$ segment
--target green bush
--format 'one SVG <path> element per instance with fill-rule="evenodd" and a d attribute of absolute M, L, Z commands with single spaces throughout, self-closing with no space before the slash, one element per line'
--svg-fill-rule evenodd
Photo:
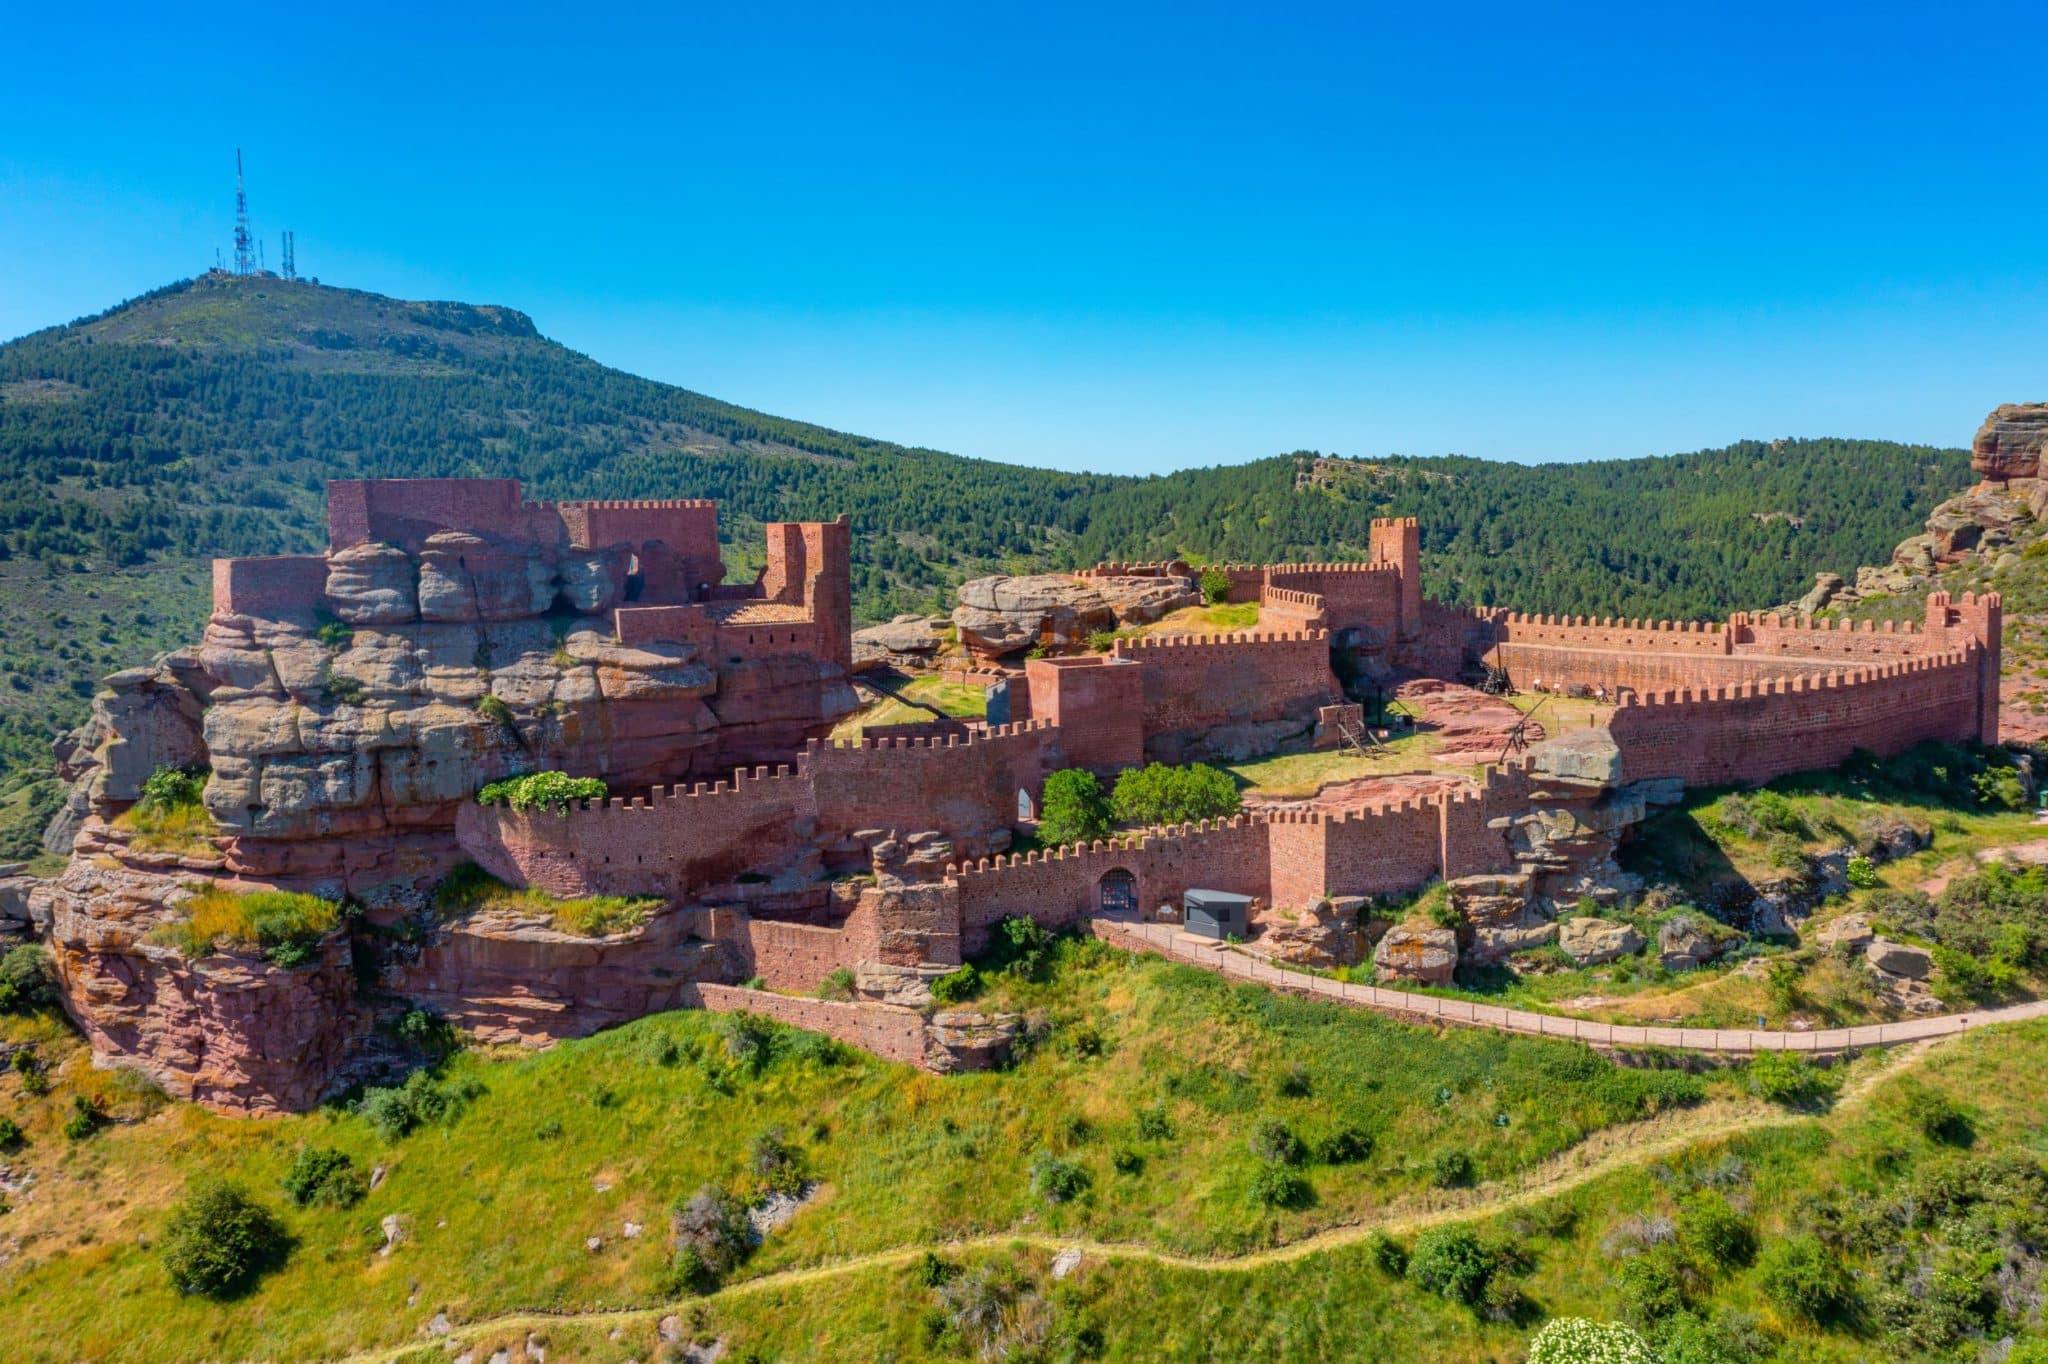
<path fill-rule="evenodd" d="M 1749 1086 L 1754 1093 L 1768 1101 L 1786 1104 L 1797 1104 L 1810 1101 L 1833 1090 L 1836 1078 L 1803 1054 L 1788 1052 L 1761 1052 L 1751 1058 L 1746 1067 Z"/>
<path fill-rule="evenodd" d="M 1973 776 L 1973 789 L 1980 804 L 1999 810 L 2016 811 L 2026 808 L 2027 798 L 2023 779 L 2015 768 L 2009 766 L 1993 767 Z"/>
<path fill-rule="evenodd" d="M 1428 1292 L 1469 1305 L 1479 1302 L 1496 1268 L 1496 1255 L 1469 1229 L 1461 1226 L 1433 1227 L 1421 1233 L 1408 1260 L 1407 1273 L 1409 1279 Z"/>
<path fill-rule="evenodd" d="M 1093 653 L 1107 653 L 1112 650 L 1118 637 L 1117 631 L 1112 630 L 1098 630 L 1090 633 L 1087 640 L 1088 646 Z"/>
<path fill-rule="evenodd" d="M 771 1127 L 754 1139 L 750 1153 L 750 1167 L 765 1191 L 792 1196 L 799 1195 L 808 1184 L 802 1150 L 788 1144 L 780 1127 Z"/>
<path fill-rule="evenodd" d="M 1255 1121 L 1247 1142 L 1252 1153 L 1264 1162 L 1283 1165 L 1295 1165 L 1301 1160 L 1303 1153 L 1302 1144 L 1285 1122 L 1273 1116 L 1264 1116 Z"/>
<path fill-rule="evenodd" d="M 1195 763 L 1179 767 L 1161 764 L 1126 769 L 1118 776 L 1110 800 L 1110 813 L 1116 822 L 1128 825 L 1170 825 L 1227 816 L 1238 812 L 1242 805 L 1235 781 L 1226 771 L 1204 764 Z"/>
<path fill-rule="evenodd" d="M 213 1179 L 194 1180 L 170 1214 L 159 1246 L 172 1285 L 181 1293 L 216 1298 L 232 1297 L 284 1257 L 289 1244 L 283 1227 L 272 1214 L 234 1184 Z"/>
<path fill-rule="evenodd" d="M 445 1018 L 431 1010 L 415 1008 L 403 1013 L 392 1026 L 393 1033 L 412 1048 L 436 1060 L 447 1057 L 460 1048 L 460 1039 L 455 1029 Z"/>
<path fill-rule="evenodd" d="M 1257 1170 L 1247 1190 L 1250 1198 L 1257 1206 L 1279 1208 L 1299 1208 L 1309 1201 L 1312 1192 L 1308 1183 L 1299 1173 L 1282 1165 L 1264 1165 Z"/>
<path fill-rule="evenodd" d="M 1096 777 L 1083 769 L 1070 768 L 1057 771 L 1048 776 L 1043 784 L 1038 835 L 1041 844 L 1055 846 L 1101 838 L 1110 833 L 1113 826 L 1108 802 Z"/>
<path fill-rule="evenodd" d="M 1049 1204 L 1063 1204 L 1081 1196 L 1093 1182 L 1086 1168 L 1077 1163 L 1054 1156 L 1041 1150 L 1034 1158 L 1030 1167 L 1030 1184 L 1034 1193 Z"/>
<path fill-rule="evenodd" d="M 302 1208 L 317 1205 L 344 1208 L 352 1206 L 368 1193 L 368 1180 L 347 1154 L 336 1149 L 301 1147 L 283 1181 L 283 1188 L 294 1204 Z"/>
<path fill-rule="evenodd" d="M 0 1153 L 11 1152 L 20 1148 L 26 1144 L 26 1137 L 17 1120 L 10 1116 L 0 1115 Z"/>
<path fill-rule="evenodd" d="M 1449 1148 L 1439 1152 L 1433 1157 L 1431 1169 L 1432 1182 L 1436 1187 L 1448 1189 L 1470 1186 L 1474 1181 L 1475 1169 L 1473 1161 L 1469 1154 L 1459 1148 Z"/>
<path fill-rule="evenodd" d="M 487 722 L 506 730 L 516 729 L 513 713 L 505 701 L 493 694 L 487 693 L 476 700 L 475 707 L 477 714 Z"/>
<path fill-rule="evenodd" d="M 201 805 L 208 772 L 204 769 L 182 769 L 160 765 L 144 783 L 137 807 L 153 813 L 167 813 L 173 810 Z"/>
<path fill-rule="evenodd" d="M 27 1011 L 57 1003 L 56 981 L 43 948 L 35 943 L 17 945 L 0 958 L 0 1012 Z"/>
<path fill-rule="evenodd" d="M 1959 1142 L 1968 1136 L 1968 1121 L 1954 1103 L 1943 1094 L 1909 1078 L 1901 1082 L 1895 1092 L 1895 1101 L 1900 1118 L 1929 1140 L 1939 1142 Z"/>
<path fill-rule="evenodd" d="M 602 779 L 593 777 L 577 778 L 560 771 L 544 771 L 488 783 L 477 792 L 476 799 L 482 805 L 508 804 L 515 811 L 544 810 L 564 817 L 572 803 L 602 801 L 608 796 L 608 789 Z"/>
<path fill-rule="evenodd" d="M 1139 1137 L 1150 1140 L 1166 1140 L 1174 1137 L 1175 1127 L 1163 1107 L 1154 1106 L 1139 1110 L 1136 1116 L 1136 1129 Z"/>
<path fill-rule="evenodd" d="M 1755 1255 L 1755 1236 L 1748 1222 L 1739 1215 L 1719 1191 L 1702 1190 L 1686 1198 L 1680 1205 L 1677 1221 L 1679 1243 L 1694 1260 L 1703 1265 L 1718 1270 L 1731 1270 L 1747 1265 Z"/>
<path fill-rule="evenodd" d="M 1212 605 L 1224 604 L 1228 599 L 1230 588 L 1230 579 L 1227 573 L 1217 567 L 1209 567 L 1202 571 L 1199 581 L 1200 589 L 1206 602 Z"/>
<path fill-rule="evenodd" d="M 367 1088 L 356 1102 L 355 1109 L 386 1141 L 396 1141 L 422 1126 L 450 1120 L 482 1090 L 474 1081 L 458 1082 L 445 1081 L 427 1069 L 412 1072 L 401 1085 Z"/>
<path fill-rule="evenodd" d="M 40 1097 L 49 1093 L 50 1083 L 46 1065 L 34 1050 L 24 1047 L 14 1052 L 10 1065 L 19 1077 L 23 1094 L 30 1097 Z"/>
<path fill-rule="evenodd" d="M 1684 1305 L 1678 1269 L 1668 1247 L 1658 1246 L 1624 1259 L 1614 1277 L 1624 1318 L 1638 1327 L 1649 1326 L 1678 1312 Z"/>
<path fill-rule="evenodd" d="M 1368 1158 L 1373 1151 L 1373 1140 L 1370 1134 L 1355 1126 L 1346 1126 L 1323 1137 L 1316 1145 L 1316 1157 L 1321 1163 L 1333 1165 L 1357 1163 Z"/>
<path fill-rule="evenodd" d="M 1402 1244 L 1383 1231 L 1374 1231 L 1368 1243 L 1368 1253 L 1374 1264 L 1380 1271 L 1391 1277 L 1405 1276 L 1409 1261 L 1408 1251 Z"/>
<path fill-rule="evenodd" d="M 679 1199 L 672 1212 L 671 1227 L 677 1247 L 677 1276 L 699 1291 L 715 1285 L 716 1281 L 741 1263 L 752 1250 L 745 1206 L 725 1190 L 707 1183 L 686 1199 Z"/>
<path fill-rule="evenodd" d="M 1119 1146 L 1111 1151 L 1111 1167 L 1120 1175 L 1134 1176 L 1142 1173 L 1145 1163 L 1144 1154 L 1132 1148 Z"/>
<path fill-rule="evenodd" d="M 1811 1234 L 1773 1240 L 1764 1249 L 1758 1261 L 1759 1277 L 1766 1295 L 1781 1309 L 1813 1321 L 1823 1321 L 1847 1308 L 1853 1296 L 1853 1284 L 1848 1271 L 1837 1256 Z"/>
<path fill-rule="evenodd" d="M 83 1094 L 73 1094 L 71 1111 L 63 1126 L 64 1136 L 73 1141 L 83 1141 L 94 1135 L 105 1122 L 105 1116 L 98 1108 L 92 1099 Z"/>
<path fill-rule="evenodd" d="M 851 1000 L 855 987 L 855 973 L 848 967 L 839 967 L 828 973 L 821 981 L 816 991 L 817 998 L 831 1000 Z"/>
<path fill-rule="evenodd" d="M 1872 859 L 1866 856 L 1857 855 L 1849 858 L 1845 867 L 1845 876 L 1850 886 L 1860 889 L 1871 889 L 1879 885 L 1879 879 L 1875 864 Z"/>
<path fill-rule="evenodd" d="M 974 997 L 981 989 L 980 975 L 975 965 L 970 962 L 932 981 L 930 988 L 933 1000 L 938 1004 L 948 1006 L 959 1004 Z"/>
<path fill-rule="evenodd" d="M 367 698 L 367 692 L 363 683 L 356 678 L 328 671 L 323 680 L 323 692 L 326 700 L 337 705 L 361 705 Z"/>

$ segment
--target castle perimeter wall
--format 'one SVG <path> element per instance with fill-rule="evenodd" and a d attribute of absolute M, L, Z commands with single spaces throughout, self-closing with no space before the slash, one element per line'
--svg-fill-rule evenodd
<path fill-rule="evenodd" d="M 1029 723 L 934 739 L 882 740 L 843 744 L 812 740 L 796 764 L 738 772 L 732 781 L 657 788 L 648 796 L 574 805 L 561 814 L 464 803 L 458 810 L 456 835 L 464 852 L 499 880 L 568 898 L 597 894 L 662 896 L 677 901 L 748 872 L 769 873 L 818 845 L 862 829 L 979 834 L 1014 823 L 1018 790 L 1037 798 L 1049 752 L 1062 736 L 1050 724 Z"/>
<path fill-rule="evenodd" d="M 818 1032 L 888 1060 L 920 1066 L 926 1065 L 925 1020 L 918 1011 L 884 1004 L 807 999 L 738 987 L 706 983 L 685 987 L 686 1001 L 711 1011 L 752 1013 L 801 1029 Z"/>
<path fill-rule="evenodd" d="M 308 615 L 324 600 L 328 568 L 324 555 L 285 555 L 213 559 L 211 572 L 213 612 L 216 616 L 243 615 L 275 620 L 292 615 Z"/>
<path fill-rule="evenodd" d="M 1316 708 L 1343 700 L 1330 669 L 1328 631 L 1318 630 L 1273 634 L 1205 636 L 1156 636 L 1117 640 L 1113 656 L 1143 664 L 1143 722 L 1148 751 L 1157 737 L 1193 734 L 1224 726 L 1312 717 Z"/>
<path fill-rule="evenodd" d="M 1627 697 L 1608 722 L 1629 780 L 1675 776 L 1689 786 L 1756 785 L 1788 773 L 1834 767 L 1860 748 L 1888 756 L 1927 740 L 1965 742 L 1978 739 L 1979 658 L 1974 650 L 1906 660 L 1869 669 L 1716 688 L 1651 693 L 1639 699 Z"/>

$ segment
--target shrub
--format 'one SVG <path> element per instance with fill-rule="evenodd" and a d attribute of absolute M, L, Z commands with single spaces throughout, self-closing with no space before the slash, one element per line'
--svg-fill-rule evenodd
<path fill-rule="evenodd" d="M 807 1183 L 801 1151 L 786 1142 L 781 1127 L 770 1127 L 754 1140 L 750 1153 L 750 1166 L 765 1190 L 792 1196 L 800 1194 Z"/>
<path fill-rule="evenodd" d="M 1405 1276 L 1409 1261 L 1408 1251 L 1402 1244 L 1383 1231 L 1375 1231 L 1368 1242 L 1368 1252 L 1375 1266 L 1382 1272 L 1392 1277 Z"/>
<path fill-rule="evenodd" d="M 1091 1024 L 1083 1023 L 1065 1029 L 1059 1034 L 1058 1047 L 1061 1055 L 1074 1060 L 1090 1059 L 1100 1055 L 1104 1047 L 1104 1040 L 1100 1031 Z"/>
<path fill-rule="evenodd" d="M 1086 1191 L 1092 1181 L 1085 1167 L 1042 1151 L 1033 1158 L 1030 1169 L 1030 1182 L 1034 1193 L 1049 1204 L 1060 1204 L 1072 1201 Z"/>
<path fill-rule="evenodd" d="M 473 1082 L 461 1083 L 445 1082 L 427 1069 L 413 1072 L 401 1085 L 367 1088 L 356 1102 L 355 1109 L 386 1141 L 395 1141 L 422 1126 L 452 1119 L 468 1101 L 482 1090 Z"/>
<path fill-rule="evenodd" d="M 11 1152 L 20 1148 L 26 1144 L 26 1137 L 17 1120 L 10 1116 L 0 1115 L 0 1152 Z"/>
<path fill-rule="evenodd" d="M 1042 980 L 1052 964 L 1055 948 L 1054 937 L 1033 919 L 1019 915 L 1000 919 L 991 937 L 990 950 L 983 956 L 988 970 L 999 971 L 1026 980 Z"/>
<path fill-rule="evenodd" d="M 417 1008 L 408 1011 L 399 1017 L 391 1029 L 395 1035 L 410 1046 L 436 1059 L 444 1058 L 460 1048 L 460 1040 L 453 1026 L 442 1016 L 430 1010 Z"/>
<path fill-rule="evenodd" d="M 750 1070 L 759 1071 L 772 1057 L 772 1045 L 775 1029 L 769 1020 L 747 1012 L 721 1014 L 715 1025 L 728 1059 Z"/>
<path fill-rule="evenodd" d="M 543 771 L 489 783 L 477 792 L 476 799 L 482 805 L 508 804 L 514 811 L 545 810 L 558 816 L 565 816 L 571 803 L 605 800 L 609 790 L 601 779 L 593 777 L 577 778 L 560 771 Z"/>
<path fill-rule="evenodd" d="M 72 1109 L 63 1126 L 64 1136 L 73 1141 L 86 1140 L 95 1134 L 104 1123 L 105 1117 L 92 1099 L 83 1094 L 73 1094 L 72 1099 Z"/>
<path fill-rule="evenodd" d="M 1306 1097 L 1312 1090 L 1312 1078 L 1307 1068 L 1299 1063 L 1291 1063 L 1281 1071 L 1276 1083 L 1276 1089 L 1282 1097 Z"/>
<path fill-rule="evenodd" d="M 357 678 L 328 671 L 323 678 L 323 693 L 326 700 L 336 705 L 361 705 L 367 698 L 367 692 L 363 683 Z"/>
<path fill-rule="evenodd" d="M 1659 1364 L 1659 1357 L 1639 1333 L 1624 1324 L 1596 1322 L 1583 1318 L 1558 1318 L 1546 1323 L 1531 1341 L 1527 1364 Z"/>
<path fill-rule="evenodd" d="M 1294 1165 L 1301 1160 L 1303 1153 L 1302 1144 L 1285 1122 L 1276 1117 L 1264 1116 L 1256 1121 L 1248 1139 L 1251 1152 L 1260 1159 L 1273 1164 Z"/>
<path fill-rule="evenodd" d="M 1969 1129 L 1967 1119 L 1945 1095 L 1909 1078 L 1898 1087 L 1896 1101 L 1901 1118 L 1929 1140 L 1939 1142 L 1959 1142 L 1968 1136 Z"/>
<path fill-rule="evenodd" d="M 161 1242 L 161 1256 L 172 1283 L 180 1293 L 216 1298 L 231 1297 L 283 1257 L 288 1248 L 287 1234 L 274 1216 L 234 1184 L 206 1178 L 192 1183 L 169 1216 Z"/>
<path fill-rule="evenodd" d="M 1316 1158 L 1323 1163 L 1332 1165 L 1356 1163 L 1369 1157 L 1373 1149 L 1373 1140 L 1370 1134 L 1355 1126 L 1347 1126 L 1325 1136 L 1316 1146 Z"/>
<path fill-rule="evenodd" d="M 1051 846 L 1090 840 L 1107 835 L 1113 828 L 1108 801 L 1096 776 L 1082 769 L 1070 768 L 1057 771 L 1048 776 L 1043 785 L 1040 810 L 1039 837 L 1041 843 Z"/>
<path fill-rule="evenodd" d="M 1705 1190 L 1692 1195 L 1681 1203 L 1677 1219 L 1679 1244 L 1699 1263 L 1721 1271 L 1748 1265 L 1755 1255 L 1755 1236 L 1746 1220 L 1739 1216 L 1720 1192 Z"/>
<path fill-rule="evenodd" d="M 744 1205 L 725 1190 L 706 1183 L 687 1199 L 679 1199 L 672 1212 L 671 1228 L 678 1250 L 676 1266 L 679 1276 L 699 1289 L 725 1275 L 743 1261 L 751 1250 L 751 1236 Z"/>
<path fill-rule="evenodd" d="M 848 1000 L 852 998 L 855 986 L 855 974 L 850 968 L 839 967 L 828 973 L 820 983 L 816 991 L 817 998 L 831 1000 Z"/>
<path fill-rule="evenodd" d="M 933 1000 L 938 1004 L 950 1006 L 961 1003 L 972 998 L 981 991 L 981 982 L 978 970 L 973 963 L 966 963 L 955 970 L 935 979 L 930 987 Z"/>
<path fill-rule="evenodd" d="M 1448 1189 L 1468 1186 L 1473 1183 L 1475 1175 L 1474 1164 L 1469 1154 L 1459 1148 L 1450 1148 L 1437 1153 L 1432 1162 L 1432 1182 L 1436 1187 Z"/>
<path fill-rule="evenodd" d="M 57 998 L 56 981 L 43 948 L 35 943 L 17 945 L 0 958 L 0 1012 L 26 1011 L 56 1003 Z"/>
<path fill-rule="evenodd" d="M 1202 571 L 1199 581 L 1200 589 L 1206 602 L 1212 605 L 1220 605 L 1227 601 L 1230 588 L 1230 579 L 1227 573 L 1216 567 L 1209 567 Z"/>
<path fill-rule="evenodd" d="M 19 1077 L 23 1093 L 31 1097 L 39 1097 L 47 1094 L 51 1088 L 46 1066 L 34 1050 L 24 1047 L 15 1052 L 10 1064 Z"/>
<path fill-rule="evenodd" d="M 1452 1226 L 1427 1229 L 1419 1236 L 1407 1266 L 1407 1277 L 1423 1289 L 1449 1299 L 1468 1304 L 1477 1304 L 1496 1268 L 1495 1255 L 1468 1228 Z"/>
<path fill-rule="evenodd" d="M 333 901 L 306 894 L 270 890 L 238 893 L 210 883 L 180 904 L 181 917 L 151 930 L 148 939 L 173 945 L 189 958 L 203 957 L 225 948 L 255 949 L 278 965 L 295 966 L 309 959 L 317 945 L 340 922 L 343 906 Z"/>
<path fill-rule="evenodd" d="M 1854 1290 L 1846 1267 L 1816 1238 L 1808 1234 L 1771 1241 L 1759 1258 L 1759 1274 L 1765 1294 L 1780 1308 L 1813 1321 L 1821 1321 L 1845 1309 Z"/>
<path fill-rule="evenodd" d="M 160 765 L 144 783 L 135 808 L 152 813 L 166 813 L 176 809 L 201 805 L 207 774 L 206 769 L 182 769 Z"/>
<path fill-rule="evenodd" d="M 1132 1148 L 1119 1146 L 1111 1152 L 1111 1166 L 1118 1174 L 1133 1176 L 1142 1173 L 1145 1163 L 1144 1154 Z"/>
<path fill-rule="evenodd" d="M 1978 773 L 1972 779 L 1974 794 L 1980 804 L 1996 809 L 2011 811 L 2024 809 L 2026 805 L 2026 790 L 2020 774 L 2014 767 L 2000 766 Z"/>
<path fill-rule="evenodd" d="M 1118 823 L 1146 825 L 1175 824 L 1227 816 L 1240 810 L 1241 803 L 1236 783 L 1228 773 L 1206 764 L 1195 763 L 1180 767 L 1161 764 L 1125 769 L 1117 778 L 1110 800 L 1110 813 Z"/>
<path fill-rule="evenodd" d="M 1870 857 L 1858 855 L 1849 858 L 1845 867 L 1845 876 L 1850 886 L 1861 889 L 1869 889 L 1878 886 L 1879 880 L 1875 864 Z"/>
<path fill-rule="evenodd" d="M 517 888 L 504 884 L 472 862 L 457 865 L 436 887 L 432 901 L 435 914 L 443 920 L 459 919 L 475 913 L 496 910 L 522 915 L 547 916 L 555 930 L 582 937 L 601 937 L 638 927 L 664 902 L 658 897 L 593 896 L 559 900 L 534 887 Z"/>
<path fill-rule="evenodd" d="M 321 609 L 316 611 L 317 627 L 313 635 L 319 643 L 330 650 L 338 652 L 347 649 L 352 642 L 354 630 L 351 626 L 330 612 Z"/>
<path fill-rule="evenodd" d="M 1096 653 L 1107 653 L 1111 651 L 1118 637 L 1117 632 L 1113 630 L 1099 630 L 1089 633 L 1087 641 L 1089 649 Z"/>
<path fill-rule="evenodd" d="M 1647 1326 L 1671 1316 L 1684 1306 L 1677 1266 L 1668 1248 L 1659 1248 L 1632 1256 L 1624 1260 L 1614 1276 L 1625 1319 L 1638 1326 Z"/>
<path fill-rule="evenodd" d="M 1252 1201 L 1259 1206 L 1281 1208 L 1299 1208 L 1309 1201 L 1311 1190 L 1307 1181 L 1297 1172 L 1282 1165 L 1270 1164 L 1258 1168 L 1247 1191 Z"/>
<path fill-rule="evenodd" d="M 1139 1110 L 1136 1116 L 1136 1128 L 1138 1136 L 1150 1140 L 1164 1140 L 1173 1138 L 1175 1130 L 1173 1123 L 1162 1106 L 1153 1106 Z"/>
<path fill-rule="evenodd" d="M 1807 1102 L 1831 1090 L 1834 1084 L 1833 1077 L 1802 1054 L 1787 1052 L 1763 1052 L 1753 1056 L 1746 1067 L 1749 1086 L 1754 1093 L 1769 1101 L 1787 1104 Z"/>
<path fill-rule="evenodd" d="M 309 1148 L 301 1147 L 283 1181 L 283 1188 L 295 1205 L 302 1208 L 317 1205 L 344 1208 L 352 1206 L 368 1193 L 368 1180 L 346 1153 L 330 1148 Z"/>
<path fill-rule="evenodd" d="M 505 701 L 494 694 L 486 693 L 475 701 L 475 709 L 478 715 L 487 722 L 502 729 L 511 730 L 516 729 L 513 712 Z"/>

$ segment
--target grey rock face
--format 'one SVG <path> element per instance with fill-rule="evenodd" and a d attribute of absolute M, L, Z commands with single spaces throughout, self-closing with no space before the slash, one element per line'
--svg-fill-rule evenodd
<path fill-rule="evenodd" d="M 1582 965 L 1604 964 L 1634 953 L 1643 947 L 1645 940 L 1633 926 L 1627 923 L 1583 917 L 1569 920 L 1560 926 L 1559 945 L 1564 952 Z"/>

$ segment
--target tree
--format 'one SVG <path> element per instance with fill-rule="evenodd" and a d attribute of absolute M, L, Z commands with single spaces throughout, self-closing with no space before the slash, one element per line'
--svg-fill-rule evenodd
<path fill-rule="evenodd" d="M 1495 1257 L 1470 1230 L 1462 1227 L 1436 1227 L 1425 1231 L 1419 1236 L 1408 1263 L 1407 1276 L 1425 1290 L 1468 1305 L 1478 1302 L 1495 1268 Z"/>
<path fill-rule="evenodd" d="M 1054 772 L 1045 779 L 1042 795 L 1039 831 L 1041 844 L 1056 845 L 1083 841 L 1106 836 L 1112 828 L 1109 806 L 1099 782 L 1093 774 L 1077 767 Z"/>
<path fill-rule="evenodd" d="M 162 1240 L 163 1262 L 178 1292 L 219 1299 L 232 1296 L 250 1285 L 261 1273 L 281 1261 L 288 1249 L 288 1237 L 277 1219 L 235 1184 L 215 1179 L 200 1179 L 191 1184 L 169 1217 Z"/>
<path fill-rule="evenodd" d="M 1235 814 L 1242 806 L 1236 783 L 1227 772 L 1205 764 L 1196 763 L 1183 766 L 1153 764 L 1124 770 L 1117 779 L 1110 803 L 1111 814 L 1118 823 L 1129 825 L 1177 824 Z"/>

